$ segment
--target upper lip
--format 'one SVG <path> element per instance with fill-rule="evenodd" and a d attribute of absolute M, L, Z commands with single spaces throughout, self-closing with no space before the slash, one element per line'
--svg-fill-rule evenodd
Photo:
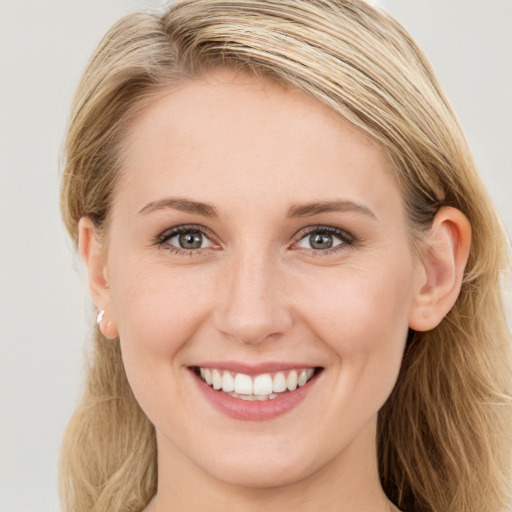
<path fill-rule="evenodd" d="M 197 367 L 230 371 L 236 373 L 241 373 L 249 375 L 256 375 L 260 374 L 298 369 L 316 368 L 318 365 L 307 364 L 298 362 L 288 363 L 290 362 L 262 362 L 257 364 L 232 361 L 205 361 L 192 366 Z"/>

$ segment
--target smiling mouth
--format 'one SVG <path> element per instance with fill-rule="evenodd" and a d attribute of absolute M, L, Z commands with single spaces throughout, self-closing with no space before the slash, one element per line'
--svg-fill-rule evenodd
<path fill-rule="evenodd" d="M 226 370 L 211 368 L 204 368 L 195 366 L 191 368 L 197 376 L 211 388 L 217 391 L 225 393 L 234 398 L 249 401 L 259 401 L 272 400 L 280 396 L 294 391 L 298 388 L 303 386 L 324 369 L 322 367 L 308 368 L 300 368 L 284 371 L 268 373 L 264 373 L 252 376 L 246 374 L 233 372 Z"/>

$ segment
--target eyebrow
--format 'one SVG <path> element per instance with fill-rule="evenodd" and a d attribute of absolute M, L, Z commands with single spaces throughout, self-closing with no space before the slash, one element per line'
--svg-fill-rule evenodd
<path fill-rule="evenodd" d="M 376 215 L 367 207 L 361 204 L 352 201 L 344 200 L 336 200 L 332 201 L 323 201 L 292 206 L 289 210 L 287 216 L 290 217 L 306 217 L 328 212 L 352 212 L 364 214 L 376 219 Z"/>
<path fill-rule="evenodd" d="M 331 212 L 352 212 L 364 214 L 376 219 L 375 214 L 367 207 L 363 205 L 352 201 L 344 200 L 335 200 L 333 201 L 323 201 L 301 204 L 290 207 L 287 214 L 287 218 L 298 217 L 306 217 Z M 217 208 L 211 204 L 184 198 L 171 197 L 147 203 L 137 214 L 144 214 L 160 210 L 169 208 L 210 218 L 215 218 L 219 216 Z"/>
<path fill-rule="evenodd" d="M 160 200 L 151 202 L 145 205 L 137 214 L 143 214 L 159 210 L 170 208 L 189 213 L 200 215 L 207 217 L 218 217 L 218 211 L 214 206 L 207 203 L 195 201 L 183 198 L 167 198 Z"/>

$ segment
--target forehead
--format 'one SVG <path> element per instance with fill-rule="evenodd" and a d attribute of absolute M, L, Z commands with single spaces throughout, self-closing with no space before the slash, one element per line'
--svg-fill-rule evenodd
<path fill-rule="evenodd" d="M 368 136 L 330 109 L 304 93 L 277 82 L 259 78 L 251 74 L 220 70 L 199 79 L 187 81 L 157 97 L 132 121 L 122 154 L 123 166 L 120 191 L 147 197 L 168 194 L 189 196 L 192 190 L 198 200 L 211 201 L 215 199 L 233 201 L 239 196 L 254 204 L 256 193 L 268 195 L 277 191 L 283 203 L 317 200 L 339 199 L 341 195 L 351 195 L 353 200 L 364 199 L 377 203 L 390 198 L 391 191 L 400 200 L 398 189 L 392 176 L 392 166 L 384 151 Z"/>

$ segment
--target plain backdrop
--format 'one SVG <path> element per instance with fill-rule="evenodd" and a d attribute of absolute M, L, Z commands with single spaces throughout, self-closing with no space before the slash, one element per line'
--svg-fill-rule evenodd
<path fill-rule="evenodd" d="M 0 511 L 5 512 L 59 511 L 57 488 L 57 465 L 59 445 L 65 425 L 76 403 L 81 384 L 84 343 L 92 316 L 82 268 L 61 225 L 58 205 L 59 159 L 72 94 L 87 60 L 104 32 L 121 16 L 137 8 L 158 7 L 165 2 L 158 0 L 0 0 L 0 415 Z M 465 128 L 483 177 L 509 231 L 512 227 L 512 0 L 384 0 L 379 2 L 407 27 L 429 56 L 445 87 Z"/>

